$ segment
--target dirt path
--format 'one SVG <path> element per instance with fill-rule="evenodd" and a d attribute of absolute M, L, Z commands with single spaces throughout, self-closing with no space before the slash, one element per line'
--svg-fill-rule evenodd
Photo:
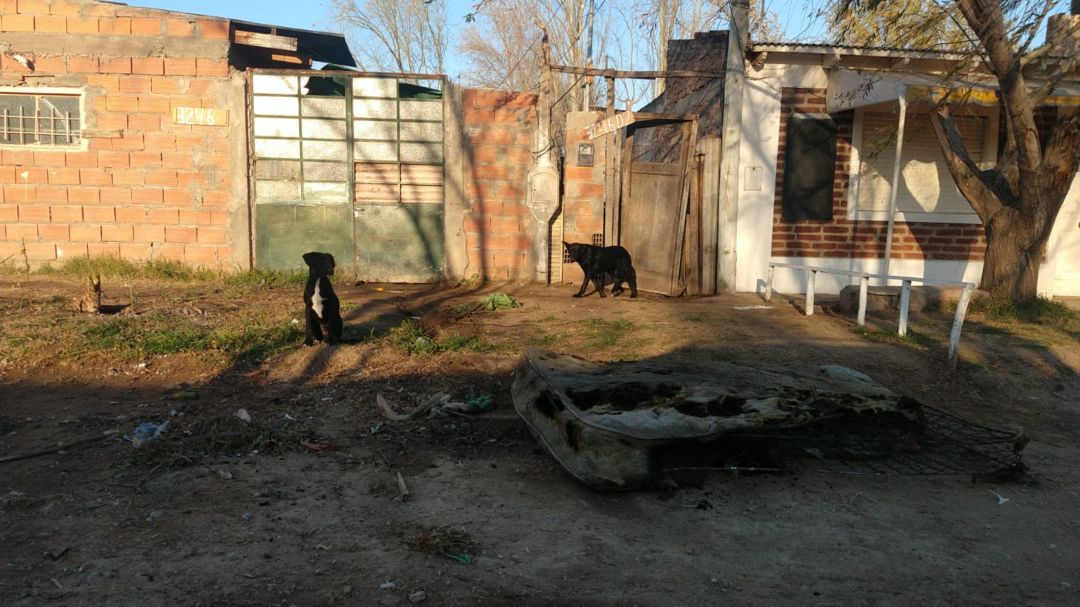
<path fill-rule="evenodd" d="M 966 328 L 960 372 L 950 375 L 941 354 L 949 319 L 935 316 L 913 319 L 917 337 L 901 342 L 889 336 L 889 318 L 860 333 L 848 319 L 822 314 L 807 318 L 781 299 L 763 310 L 751 295 L 679 301 L 646 294 L 641 299 L 572 299 L 573 287 L 501 287 L 524 304 L 518 309 L 461 316 L 453 307 L 490 292 L 391 285 L 341 286 L 350 343 L 333 349 L 288 347 L 261 364 L 191 352 L 134 359 L 108 352 L 78 349 L 78 339 L 97 320 L 66 311 L 66 302 L 81 289 L 75 282 L 36 277 L 30 288 L 0 279 L 0 458 L 26 454 L 115 430 L 130 431 L 138 422 L 171 420 L 167 440 L 138 449 L 112 438 L 0 466 L 0 603 L 7 605 L 322 605 L 422 605 L 1007 604 L 1067 605 L 1080 603 L 1080 474 L 1076 469 L 1080 431 L 1080 362 L 1077 338 L 973 321 Z M 784 475 L 714 474 L 674 492 L 597 493 L 577 484 L 541 449 L 511 409 L 510 376 L 522 347 L 541 346 L 599 361 L 650 359 L 701 365 L 720 360 L 765 366 L 836 363 L 861 370 L 889 388 L 980 423 L 1009 429 L 1022 427 L 1032 439 L 1024 457 L 1033 472 L 1019 484 L 972 483 L 969 477 L 848 474 L 801 459 Z M 247 289 L 139 282 L 113 298 L 132 301 L 135 314 L 165 313 L 209 328 L 269 313 L 269 322 L 285 324 L 298 315 L 298 288 Z M 443 392 L 455 398 L 491 394 L 495 408 L 485 414 L 389 422 L 375 408 L 379 392 L 401 409 Z M 433 355 L 407 355 L 383 336 L 410 318 L 427 327 L 431 336 L 470 346 Z M 409 499 L 399 499 L 398 474 L 408 483 Z M 243 407 L 254 421 L 246 425 L 232 416 Z M 176 399 L 182 389 L 198 397 Z"/>

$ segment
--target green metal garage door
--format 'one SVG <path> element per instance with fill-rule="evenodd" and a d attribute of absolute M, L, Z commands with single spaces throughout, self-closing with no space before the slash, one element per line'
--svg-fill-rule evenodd
<path fill-rule="evenodd" d="M 438 279 L 444 266 L 443 217 L 443 105 L 441 91 L 404 82 L 392 77 L 319 72 L 254 72 L 252 85 L 254 176 L 255 261 L 258 268 L 291 269 L 302 267 L 302 253 L 314 250 L 331 252 L 345 270 L 350 258 L 357 277 L 368 281 L 425 282 Z"/>

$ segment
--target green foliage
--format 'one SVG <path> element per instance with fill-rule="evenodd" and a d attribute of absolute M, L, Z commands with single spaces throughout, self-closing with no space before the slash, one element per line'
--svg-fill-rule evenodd
<path fill-rule="evenodd" d="M 207 352 L 227 356 L 236 361 L 257 361 L 298 343 L 302 335 L 293 325 L 254 322 L 238 327 L 207 328 L 182 317 L 178 317 L 159 311 L 136 317 L 115 317 L 85 328 L 75 347 L 76 351 L 103 350 L 115 351 L 124 360 L 137 360 L 145 357 L 188 352 Z"/>
<path fill-rule="evenodd" d="M 304 283 L 307 277 L 307 272 L 300 270 L 285 271 L 258 269 L 229 273 L 190 266 L 175 260 L 161 259 L 144 262 L 135 262 L 113 256 L 83 256 L 70 259 L 58 266 L 45 265 L 37 270 L 38 274 L 77 278 L 94 275 L 112 278 L 161 280 L 175 282 L 200 282 L 221 281 L 230 286 L 239 287 L 274 287 Z"/>
<path fill-rule="evenodd" d="M 638 328 L 632 321 L 624 319 L 608 320 L 594 318 L 586 320 L 583 324 L 584 328 L 585 346 L 591 349 L 609 348 L 624 342 L 630 334 Z"/>
<path fill-rule="evenodd" d="M 258 269 L 226 275 L 225 280 L 226 284 L 237 286 L 254 287 L 272 287 L 301 284 L 307 280 L 308 272 L 301 270 L 285 271 Z"/>
<path fill-rule="evenodd" d="M 387 342 L 392 346 L 412 355 L 418 354 L 429 355 L 441 352 L 458 352 L 462 351 L 483 352 L 491 350 L 491 346 L 474 336 L 465 336 L 455 333 L 450 333 L 437 339 L 418 323 L 412 320 L 405 320 L 397 327 L 390 330 L 387 336 Z"/>
<path fill-rule="evenodd" d="M 926 0 L 828 0 L 824 12 L 828 17 L 828 25 L 831 41 L 839 44 L 953 51 L 971 50 L 971 39 L 959 24 L 965 22 L 954 3 L 942 3 Z"/>
<path fill-rule="evenodd" d="M 969 305 L 968 313 L 981 314 L 992 320 L 1003 322 L 1022 322 L 1046 326 L 1068 331 L 1080 329 L 1080 313 L 1059 302 L 1043 297 L 1014 302 L 989 298 L 979 298 L 972 301 Z M 951 309 L 956 309 L 954 303 Z"/>
<path fill-rule="evenodd" d="M 452 307 L 452 311 L 459 318 L 478 311 L 497 311 L 521 307 L 522 304 L 514 298 L 502 292 L 495 292 L 477 301 L 459 304 Z"/>

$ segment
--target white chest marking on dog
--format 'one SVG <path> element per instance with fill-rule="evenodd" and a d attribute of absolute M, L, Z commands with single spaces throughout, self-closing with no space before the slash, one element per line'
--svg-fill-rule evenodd
<path fill-rule="evenodd" d="M 320 289 L 320 285 L 318 281 L 316 281 L 314 291 L 312 295 L 312 308 L 316 315 L 320 320 L 323 319 L 323 303 L 326 299 L 321 296 Z"/>

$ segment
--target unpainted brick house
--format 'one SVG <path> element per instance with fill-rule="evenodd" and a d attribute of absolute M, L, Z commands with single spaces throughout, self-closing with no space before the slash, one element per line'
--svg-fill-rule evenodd
<path fill-rule="evenodd" d="M 348 46 L 340 35 L 87 0 L 0 0 L 0 263 L 37 266 L 83 255 L 113 255 L 136 261 L 167 259 L 223 270 L 300 267 L 305 250 L 326 250 L 363 279 L 425 281 L 444 276 L 531 280 L 536 266 L 535 221 L 523 208 L 536 127 L 536 95 L 453 87 L 443 76 L 357 73 Z"/>

